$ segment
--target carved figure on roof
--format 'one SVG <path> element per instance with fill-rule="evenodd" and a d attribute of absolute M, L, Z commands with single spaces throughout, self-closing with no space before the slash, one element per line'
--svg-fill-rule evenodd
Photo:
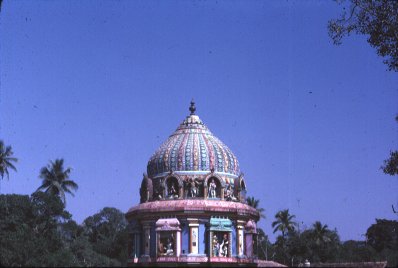
<path fill-rule="evenodd" d="M 213 252 L 213 256 L 218 257 L 219 255 L 220 248 L 220 244 L 219 243 L 216 234 L 215 236 L 214 234 L 212 243 L 213 245 L 213 249 L 212 247 Z"/>
<path fill-rule="evenodd" d="M 211 179 L 211 180 L 209 184 L 208 198 L 216 198 L 216 194 L 217 186 L 214 180 L 215 179 Z"/>
<path fill-rule="evenodd" d="M 173 255 L 174 253 L 174 244 L 173 242 L 174 240 L 172 236 L 171 236 L 167 239 L 166 250 L 166 255 Z"/>
<path fill-rule="evenodd" d="M 194 179 L 190 178 L 187 184 L 187 188 L 188 192 L 187 196 L 190 197 L 198 197 L 199 195 L 199 187 L 200 183 L 197 179 L 197 178 Z"/>
<path fill-rule="evenodd" d="M 223 237 L 222 244 L 221 242 L 220 249 L 220 254 L 221 256 L 226 257 L 228 256 L 228 249 L 229 245 L 228 234 L 224 234 Z"/>
<path fill-rule="evenodd" d="M 153 190 L 152 180 L 145 174 L 143 174 L 144 177 L 141 184 L 140 191 L 140 201 L 141 203 L 149 201 L 152 198 Z"/>
<path fill-rule="evenodd" d="M 177 188 L 174 182 L 171 182 L 168 186 L 168 197 L 171 198 L 176 198 L 178 197 L 178 193 L 176 188 Z"/>
<path fill-rule="evenodd" d="M 227 184 L 227 185 L 224 196 L 225 200 L 230 201 L 237 201 L 237 199 L 234 195 L 234 192 L 232 188 L 231 184 Z"/>

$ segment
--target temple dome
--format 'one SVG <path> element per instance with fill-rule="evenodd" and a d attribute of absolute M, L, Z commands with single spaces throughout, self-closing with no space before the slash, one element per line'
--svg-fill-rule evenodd
<path fill-rule="evenodd" d="M 197 115 L 195 115 L 195 107 L 193 101 L 190 108 L 191 113 L 177 128 L 152 156 L 148 162 L 147 169 L 148 176 L 152 178 L 162 176 L 166 173 L 173 171 L 186 171 L 190 172 L 195 171 L 199 172 L 201 171 L 208 172 L 212 171 L 216 172 L 229 174 L 237 176 L 240 174 L 238 160 L 229 148 L 224 143 L 214 136 Z"/>

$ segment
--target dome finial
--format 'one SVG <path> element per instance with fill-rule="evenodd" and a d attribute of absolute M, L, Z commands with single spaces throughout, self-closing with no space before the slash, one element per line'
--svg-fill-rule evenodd
<path fill-rule="evenodd" d="M 191 113 L 191 115 L 194 115 L 196 110 L 194 99 L 192 98 L 191 102 L 189 103 L 191 104 L 189 109 Z"/>

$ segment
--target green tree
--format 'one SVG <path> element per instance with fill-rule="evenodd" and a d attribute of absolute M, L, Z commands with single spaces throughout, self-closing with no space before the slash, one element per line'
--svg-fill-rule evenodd
<path fill-rule="evenodd" d="M 40 177 L 43 181 L 41 186 L 36 191 L 43 190 L 46 192 L 60 197 L 64 204 L 66 203 L 65 192 L 71 194 L 73 197 L 74 195 L 71 190 L 78 190 L 78 185 L 74 181 L 69 179 L 70 171 L 71 173 L 71 168 L 64 169 L 64 159 L 56 159 L 55 162 L 51 161 L 47 167 L 43 167 L 40 172 Z"/>
<path fill-rule="evenodd" d="M 385 174 L 394 175 L 398 175 L 398 151 L 396 150 L 390 152 L 390 158 L 386 159 L 384 162 L 384 166 L 381 167 L 381 168 Z M 398 124 L 398 114 L 395 118 Z"/>
<path fill-rule="evenodd" d="M 263 228 L 257 228 L 257 236 L 258 242 L 257 255 L 259 259 L 268 260 L 268 256 L 274 256 L 274 248 L 272 244 L 269 240 L 268 237 L 262 229 Z"/>
<path fill-rule="evenodd" d="M 390 154 L 390 158 L 385 160 L 384 162 L 384 166 L 382 166 L 383 171 L 385 174 L 394 175 L 398 175 L 398 151 L 391 151 Z"/>
<path fill-rule="evenodd" d="M 115 208 L 105 207 L 98 213 L 85 219 L 83 223 L 83 227 L 90 243 L 92 244 L 94 250 L 98 253 L 119 261 L 121 265 L 126 265 L 128 254 L 128 239 L 127 222 L 124 213 Z"/>
<path fill-rule="evenodd" d="M 70 218 L 70 214 L 64 210 L 64 206 L 60 199 L 43 192 L 36 192 L 30 197 L 26 195 L 0 195 L 0 266 L 73 266 L 77 265 L 73 258 L 71 252 L 64 248 L 62 240 L 58 230 L 58 224 Z"/>
<path fill-rule="evenodd" d="M 309 258 L 316 262 L 332 262 L 337 260 L 340 247 L 340 239 L 336 231 L 329 230 L 327 225 L 322 225 L 321 221 L 316 221 L 312 227 L 309 231 L 310 243 L 310 254 Z"/>
<path fill-rule="evenodd" d="M 385 58 L 384 63 L 388 65 L 389 70 L 398 71 L 398 1 L 384 0 L 377 1 L 363 0 L 350 0 L 348 4 L 344 4 L 345 1 L 337 1 L 343 4 L 343 11 L 338 19 L 329 20 L 328 29 L 329 35 L 333 40 L 334 44 L 339 45 L 343 37 L 353 33 L 367 36 L 368 43 L 377 50 L 377 54 L 382 57 Z"/>
<path fill-rule="evenodd" d="M 265 219 L 266 217 L 264 213 L 265 209 L 260 207 L 259 202 L 260 204 L 260 200 L 254 198 L 249 196 L 246 200 L 248 205 L 254 208 L 259 212 L 260 218 L 264 218 Z"/>
<path fill-rule="evenodd" d="M 380 219 L 376 219 L 376 223 L 371 225 L 367 230 L 366 234 L 367 242 L 371 247 L 375 249 L 376 253 L 376 260 L 387 260 L 389 266 L 393 267 L 398 265 L 398 221 L 394 220 Z"/>
<path fill-rule="evenodd" d="M 396 250 L 398 251 L 398 221 L 392 220 L 380 219 L 376 219 L 376 224 L 372 224 L 367 230 L 366 235 L 368 243 L 377 251 L 379 252 L 386 248 Z"/>
<path fill-rule="evenodd" d="M 79 265 L 79 266 L 90 267 L 99 267 L 120 266 L 120 262 L 98 253 L 93 249 L 93 245 L 88 241 L 88 236 L 85 234 L 83 226 L 79 225 L 73 220 L 67 220 L 69 221 L 60 224 L 59 228 L 65 248 L 68 248 Z"/>
<path fill-rule="evenodd" d="M 274 228 L 273 233 L 276 233 L 277 231 L 281 231 L 283 239 L 284 238 L 285 238 L 287 233 L 290 231 L 294 231 L 296 226 L 297 226 L 297 223 L 292 220 L 295 218 L 295 215 L 290 215 L 289 210 L 290 209 L 285 209 L 276 213 L 275 218 L 276 219 L 272 224 L 272 228 Z"/>
<path fill-rule="evenodd" d="M 327 225 L 321 225 L 323 224 L 319 221 L 316 221 L 313 225 L 313 235 L 315 242 L 316 245 L 320 245 L 324 243 L 327 243 L 331 241 L 330 237 L 328 236 L 330 232 Z"/>
<path fill-rule="evenodd" d="M 374 249 L 367 244 L 366 241 L 359 241 L 349 240 L 342 243 L 341 248 L 338 259 L 342 262 L 369 262 L 376 261 L 375 257 L 376 253 Z"/>
<path fill-rule="evenodd" d="M 9 179 L 9 169 L 11 169 L 15 171 L 17 171 L 15 167 L 12 162 L 18 162 L 17 158 L 13 157 L 13 153 L 12 148 L 11 146 L 5 146 L 3 140 L 0 140 L 0 175 L 3 180 L 5 174 Z"/>

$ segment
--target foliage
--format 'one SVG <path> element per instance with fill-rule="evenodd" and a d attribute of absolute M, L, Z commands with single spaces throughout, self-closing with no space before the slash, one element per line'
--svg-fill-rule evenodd
<path fill-rule="evenodd" d="M 342 243 L 340 252 L 339 259 L 344 260 L 347 262 L 369 262 L 376 261 L 375 257 L 376 253 L 374 249 L 364 241 L 359 241 L 349 240 Z"/>
<path fill-rule="evenodd" d="M 5 174 L 9 179 L 9 173 L 8 169 L 13 169 L 11 170 L 17 171 L 15 167 L 12 162 L 16 162 L 19 160 L 13 156 L 12 146 L 5 146 L 3 140 L 0 140 L 0 175 L 3 180 Z"/>
<path fill-rule="evenodd" d="M 368 229 L 366 233 L 367 240 L 370 245 L 378 252 L 382 251 L 383 249 L 387 249 L 398 250 L 398 221 L 382 219 L 376 219 L 376 224 L 372 224 Z"/>
<path fill-rule="evenodd" d="M 0 266 L 49 266 L 53 267 L 78 266 L 106 267 L 111 266 L 119 266 L 127 261 L 112 259 L 95 251 L 93 243 L 90 243 L 83 227 L 77 224 L 71 219 L 71 215 L 64 209 L 64 205 L 58 196 L 43 192 L 36 192 L 30 196 L 24 195 L 0 195 Z M 121 243 L 118 247 L 128 247 Z"/>
<path fill-rule="evenodd" d="M 127 251 L 128 247 L 128 239 L 127 222 L 123 213 L 115 208 L 106 207 L 98 213 L 85 219 L 83 223 L 84 232 L 88 237 L 89 242 L 92 244 L 94 250 L 98 253 L 119 261 L 122 266 L 126 264 L 128 253 Z"/>
<path fill-rule="evenodd" d="M 68 220 L 70 221 L 63 223 L 60 227 L 62 237 L 64 244 L 72 253 L 74 257 L 79 264 L 79 266 L 90 267 L 101 267 L 116 266 L 120 266 L 120 262 L 98 253 L 93 249 L 93 245 L 88 241 L 88 237 L 84 232 L 84 228 L 72 220 Z"/>
<path fill-rule="evenodd" d="M 371 225 L 367 230 L 366 234 L 367 240 L 368 245 L 372 247 L 376 251 L 375 258 L 380 260 L 386 260 L 390 266 L 394 266 L 398 265 L 398 221 L 394 220 L 380 219 L 376 219 L 376 223 Z"/>
<path fill-rule="evenodd" d="M 394 175 L 398 175 L 398 151 L 391 151 L 390 154 L 390 158 L 385 160 L 384 162 L 384 166 L 382 167 L 383 171 L 385 174 Z"/>
<path fill-rule="evenodd" d="M 64 204 L 66 203 L 65 196 L 65 191 L 73 196 L 72 190 L 78 190 L 78 185 L 74 181 L 69 179 L 69 175 L 71 171 L 71 168 L 64 169 L 63 165 L 64 161 L 63 159 L 56 159 L 55 162 L 51 161 L 47 167 L 43 167 L 40 172 L 40 177 L 43 181 L 41 186 L 37 190 L 37 191 L 45 189 L 45 192 L 55 195 L 60 196 Z"/>
<path fill-rule="evenodd" d="M 361 0 L 349 0 L 350 4 L 349 7 L 344 6 L 340 18 L 336 19 L 330 20 L 328 24 L 328 29 L 329 35 L 333 40 L 335 45 L 341 44 L 341 41 L 344 36 L 348 36 L 352 33 L 368 36 L 367 42 L 373 47 L 376 48 L 378 56 L 385 58 L 384 63 L 388 65 L 389 70 L 398 71 L 398 1 L 384 0 L 377 1 Z"/>
<path fill-rule="evenodd" d="M 274 245 L 275 255 L 275 260 L 288 265 L 296 266 L 304 263 L 307 259 L 313 262 L 332 262 L 338 260 L 338 254 L 340 246 L 340 240 L 336 231 L 332 231 L 328 229 L 327 225 L 323 225 L 318 221 L 313 224 L 312 229 L 305 230 L 302 232 L 292 229 L 284 236 L 278 236 Z"/>
<path fill-rule="evenodd" d="M 260 218 L 264 218 L 265 219 L 266 217 L 264 213 L 265 209 L 260 207 L 259 202 L 260 204 L 260 200 L 256 199 L 253 197 L 247 197 L 247 199 L 246 200 L 248 205 L 254 208 L 259 212 Z"/>
<path fill-rule="evenodd" d="M 398 152 L 397 150 L 395 151 L 390 151 L 390 158 L 385 160 L 384 162 L 384 166 L 381 167 L 381 168 L 385 174 L 394 175 L 398 175 Z M 395 119 L 398 123 L 398 114 L 395 118 Z"/>
<path fill-rule="evenodd" d="M 57 229 L 59 223 L 71 217 L 64 209 L 62 202 L 57 198 L 41 192 L 33 194 L 31 197 L 18 195 L 0 195 L 0 257 L 2 266 L 42 266 L 45 264 L 48 266 L 67 266 L 75 265 L 72 258 L 67 258 L 70 254 L 64 251 L 62 241 Z"/>
<path fill-rule="evenodd" d="M 263 259 L 268 260 L 268 256 L 271 256 L 271 259 L 274 255 L 275 256 L 274 248 L 268 237 L 265 233 L 261 228 L 257 228 L 258 240 L 258 250 L 257 255 L 259 259 Z"/>
<path fill-rule="evenodd" d="M 275 220 L 272 224 L 272 228 L 274 228 L 273 232 L 281 231 L 282 233 L 282 237 L 286 237 L 284 236 L 289 232 L 294 231 L 297 224 L 297 223 L 292 220 L 295 218 L 295 215 L 290 215 L 289 213 L 289 209 L 284 209 L 286 210 L 279 211 L 275 216 L 276 222 Z"/>

